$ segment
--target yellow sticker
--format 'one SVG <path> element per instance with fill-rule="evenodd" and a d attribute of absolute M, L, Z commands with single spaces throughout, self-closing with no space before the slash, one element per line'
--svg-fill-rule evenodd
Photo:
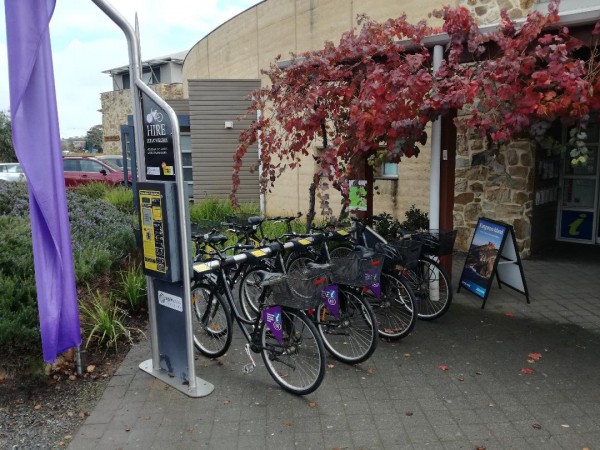
<path fill-rule="evenodd" d="M 306 239 L 301 239 L 297 241 L 299 243 L 303 245 L 310 245 L 312 242 L 310 240 Z"/>
<path fill-rule="evenodd" d="M 197 264 L 193 265 L 194 272 L 195 271 L 200 273 L 204 272 L 212 270 L 211 269 L 209 265 L 202 263 L 201 264 Z"/>
<path fill-rule="evenodd" d="M 265 256 L 267 254 L 261 250 L 254 250 L 250 252 L 253 255 L 257 257 Z"/>
<path fill-rule="evenodd" d="M 339 234 L 343 236 L 350 234 L 347 231 L 343 230 L 339 230 L 338 233 Z"/>

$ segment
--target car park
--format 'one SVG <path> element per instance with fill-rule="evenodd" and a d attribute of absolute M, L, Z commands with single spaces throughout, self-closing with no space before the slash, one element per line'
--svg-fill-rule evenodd
<path fill-rule="evenodd" d="M 9 181 L 9 182 L 24 181 L 25 179 L 25 175 L 20 164 L 18 163 L 0 163 L 0 180 Z"/>
<path fill-rule="evenodd" d="M 105 183 L 111 185 L 115 185 L 124 184 L 124 176 L 123 172 L 100 160 L 94 157 L 82 156 L 69 156 L 63 158 L 64 167 L 65 185 L 68 187 L 75 187 L 79 185 L 95 182 Z M 130 184 L 131 180 L 130 173 L 128 177 Z"/>

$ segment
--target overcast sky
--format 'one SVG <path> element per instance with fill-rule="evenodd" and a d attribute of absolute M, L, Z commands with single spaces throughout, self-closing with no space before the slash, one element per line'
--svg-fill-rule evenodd
<path fill-rule="evenodd" d="M 51 23 L 51 35 L 61 137 L 82 136 L 94 125 L 101 124 L 100 103 L 100 93 L 112 90 L 112 79 L 101 71 L 128 64 L 127 44 L 123 32 L 90 0 L 56 0 L 56 8 Z M 138 15 L 141 39 L 141 54 L 142 60 L 190 49 L 194 44 L 215 28 L 240 12 L 260 2 L 260 0 L 109 0 L 133 26 L 136 11 Z M 0 111 L 10 110 L 9 95 L 4 0 L 0 0 Z"/>

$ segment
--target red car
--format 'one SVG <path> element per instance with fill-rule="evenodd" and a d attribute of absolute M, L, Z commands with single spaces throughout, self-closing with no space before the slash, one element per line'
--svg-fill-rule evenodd
<path fill-rule="evenodd" d="M 64 167 L 65 185 L 71 187 L 94 182 L 106 183 L 110 185 L 115 185 L 124 184 L 124 173 L 93 157 L 81 156 L 71 156 L 63 158 Z M 131 183 L 131 174 L 128 174 L 129 184 Z"/>

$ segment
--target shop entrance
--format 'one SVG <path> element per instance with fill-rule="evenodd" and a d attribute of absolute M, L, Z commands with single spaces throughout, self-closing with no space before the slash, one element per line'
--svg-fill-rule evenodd
<path fill-rule="evenodd" d="M 568 151 L 561 159 L 560 184 L 561 188 L 558 200 L 558 209 L 556 233 L 557 240 L 592 244 L 600 244 L 600 202 L 599 198 L 600 170 L 598 162 L 598 156 L 600 144 L 600 125 L 593 119 L 587 129 L 586 145 L 588 149 L 588 160 L 586 164 L 573 166 Z"/>

